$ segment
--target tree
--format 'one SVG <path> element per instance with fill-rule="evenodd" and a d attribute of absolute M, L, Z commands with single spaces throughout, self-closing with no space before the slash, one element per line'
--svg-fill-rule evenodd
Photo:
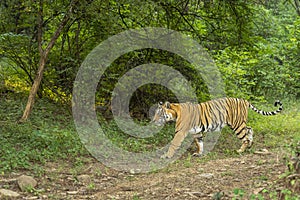
<path fill-rule="evenodd" d="M 72 14 L 74 6 L 76 5 L 77 1 L 75 0 L 71 1 L 69 8 L 67 12 L 64 16 L 58 27 L 45 49 L 44 50 L 42 46 L 43 30 L 43 0 L 40 0 L 39 4 L 38 21 L 38 47 L 40 55 L 39 65 L 36 76 L 30 91 L 26 107 L 20 120 L 20 122 L 23 122 L 27 120 L 32 110 L 35 101 L 35 97 L 38 91 L 41 81 L 43 77 L 43 74 L 48 56 L 55 43 L 63 29 L 66 25 L 70 19 L 70 15 Z"/>
<path fill-rule="evenodd" d="M 22 90 L 27 90 L 28 86 L 32 86 L 25 111 L 21 120 L 25 121 L 29 116 L 37 93 L 39 97 L 48 97 L 52 100 L 70 104 L 74 79 L 81 62 L 97 45 L 111 36 L 126 30 L 147 27 L 163 27 L 178 31 L 193 38 L 209 51 L 219 65 L 221 71 L 225 73 L 229 94 L 245 96 L 255 96 L 266 95 L 265 90 L 272 94 L 280 88 L 284 88 L 281 83 L 290 88 L 287 92 L 299 95 L 298 73 L 299 53 L 299 20 L 296 15 L 299 9 L 299 0 L 237 1 L 225 0 L 208 0 L 204 1 L 176 0 L 165 1 L 161 0 L 146 1 L 128 0 L 91 0 L 83 1 L 75 0 L 69 1 L 33 0 L 1 0 L 0 5 L 0 60 L 3 64 L 3 71 L 14 78 L 5 78 L 6 86 L 14 87 L 19 84 Z M 142 64 L 156 62 L 171 66 L 182 73 L 198 87 L 200 99 L 205 99 L 207 92 L 201 88 L 206 85 L 199 79 L 194 77 L 189 65 L 180 58 L 166 52 L 144 49 L 126 54 L 115 60 L 105 74 L 98 86 L 96 103 L 103 104 L 110 101 L 111 94 L 119 78 L 129 70 Z M 166 93 L 164 89 L 158 87 L 155 91 L 151 87 L 140 88 L 132 99 L 132 108 L 145 108 L 143 101 L 149 99 L 157 102 Z M 167 94 L 165 98 L 171 98 Z"/>
<path fill-rule="evenodd" d="M 294 0 L 294 4 L 296 4 L 294 6 L 299 17 L 300 15 L 300 1 L 298 0 Z"/>

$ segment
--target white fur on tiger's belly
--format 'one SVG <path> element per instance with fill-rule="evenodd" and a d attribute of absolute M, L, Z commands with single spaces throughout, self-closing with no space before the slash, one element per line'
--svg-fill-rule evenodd
<path fill-rule="evenodd" d="M 208 132 L 221 131 L 224 126 L 226 126 L 226 124 L 218 124 L 213 126 L 211 125 L 207 126 L 209 127 L 203 128 L 203 126 L 197 126 L 189 130 L 189 133 L 194 134 L 196 134 L 202 132 Z"/>
<path fill-rule="evenodd" d="M 200 133 L 202 129 L 202 125 L 201 127 L 195 127 L 189 130 L 189 133 L 194 134 Z"/>

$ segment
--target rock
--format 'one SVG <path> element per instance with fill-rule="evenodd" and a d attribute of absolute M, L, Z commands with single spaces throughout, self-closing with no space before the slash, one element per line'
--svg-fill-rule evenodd
<path fill-rule="evenodd" d="M 15 197 L 13 198 L 18 197 L 21 195 L 16 192 L 10 190 L 4 189 L 0 189 L 0 197 L 5 197 L 3 198 L 8 197 Z"/>
<path fill-rule="evenodd" d="M 75 195 L 79 193 L 79 191 L 67 191 L 67 194 L 71 195 Z"/>
<path fill-rule="evenodd" d="M 203 178 L 211 179 L 214 175 L 211 173 L 204 173 L 199 175 L 198 176 L 198 177 Z"/>
<path fill-rule="evenodd" d="M 136 174 L 141 173 L 141 169 L 130 169 L 129 173 L 132 174 Z"/>
<path fill-rule="evenodd" d="M 107 197 L 111 199 L 119 199 L 121 198 L 117 195 L 113 195 L 107 194 Z"/>
<path fill-rule="evenodd" d="M 34 196 L 32 197 L 28 197 L 25 199 L 29 200 L 33 200 L 38 199 L 40 198 L 38 196 Z"/>
<path fill-rule="evenodd" d="M 21 191 L 23 191 L 23 192 L 29 189 L 34 188 L 37 186 L 37 181 L 33 178 L 30 176 L 23 175 L 19 177 L 18 176 L 17 181 L 18 185 Z"/>
<path fill-rule="evenodd" d="M 87 184 L 89 184 L 91 181 L 91 177 L 88 175 L 79 175 L 78 177 L 77 175 L 77 180 L 82 183 Z"/>
<path fill-rule="evenodd" d="M 257 188 L 253 190 L 253 194 L 257 195 L 258 194 L 265 188 L 263 187 L 259 187 L 261 188 Z"/>
<path fill-rule="evenodd" d="M 270 152 L 266 149 L 260 149 L 262 150 L 258 150 L 253 153 L 255 154 L 264 155 L 268 155 L 272 153 Z"/>

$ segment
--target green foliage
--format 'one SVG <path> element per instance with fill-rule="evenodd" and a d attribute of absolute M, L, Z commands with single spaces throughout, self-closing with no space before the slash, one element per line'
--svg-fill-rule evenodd
<path fill-rule="evenodd" d="M 290 200 L 297 200 L 299 197 L 300 196 L 296 194 L 291 191 L 292 190 L 286 189 L 282 189 L 280 192 L 276 191 L 270 191 L 266 189 L 263 189 L 261 193 L 255 194 L 251 194 L 249 199 L 252 200 L 268 200 L 266 199 L 275 200 L 279 199 Z"/>
<path fill-rule="evenodd" d="M 107 123 L 104 121 L 100 121 L 102 129 L 103 129 L 106 135 L 112 142 L 114 144 L 120 148 L 132 152 L 143 152 L 156 150 L 158 148 L 162 147 L 168 143 L 170 142 L 173 137 L 174 129 L 174 124 L 169 124 L 164 127 L 160 132 L 156 134 L 152 137 L 146 138 L 137 138 L 129 135 L 123 132 L 122 131 L 114 121 Z M 146 122 L 142 122 L 136 121 L 136 123 L 142 126 L 142 125 L 146 123 L 147 124 Z"/>
<path fill-rule="evenodd" d="M 268 200 L 266 199 L 275 200 L 279 199 L 292 200 L 296 200 L 300 197 L 299 196 L 288 189 L 283 189 L 280 191 L 280 195 L 277 191 L 268 191 L 267 189 L 263 189 L 261 193 L 256 194 L 252 194 L 246 199 L 255 200 Z M 234 197 L 231 199 L 234 200 L 244 199 L 247 195 L 245 194 L 246 192 L 244 189 L 236 188 L 233 191 Z"/>
<path fill-rule="evenodd" d="M 288 9 L 291 5 L 283 5 L 279 3 L 276 8 L 276 15 L 274 11 L 261 6 L 255 7 L 255 11 L 253 16 L 251 30 L 253 33 L 249 35 L 247 44 L 238 47 L 230 46 L 216 52 L 214 56 L 221 72 L 222 72 L 228 95 L 239 96 L 249 99 L 261 99 L 268 96 L 273 96 L 276 98 L 299 97 L 299 80 L 299 70 L 299 21 L 292 9 Z"/>
<path fill-rule="evenodd" d="M 40 90 L 39 95 L 49 97 L 55 101 L 70 102 L 74 79 L 81 63 L 94 47 L 111 36 L 124 30 L 147 27 L 164 27 L 179 31 L 192 37 L 211 53 L 222 74 L 228 95 L 258 100 L 272 96 L 280 99 L 291 97 L 299 98 L 300 63 L 299 58 L 300 20 L 292 4 L 288 1 L 268 1 L 264 2 L 250 1 L 167 1 L 147 1 L 125 0 L 119 1 L 111 0 L 107 1 L 96 0 L 92 1 L 80 1 L 75 7 L 70 21 L 62 32 L 50 54 Z M 38 10 L 42 12 L 43 23 L 42 28 L 43 47 L 48 43 L 69 6 L 69 1 L 55 1 L 43 0 L 41 11 L 38 2 L 14 0 L 15 1 L 0 1 L 0 52 L 1 68 L 5 69 L 7 75 L 4 77 L 6 85 L 13 88 L 18 84 L 17 90 L 27 90 L 31 85 L 35 76 L 39 60 L 37 25 Z M 104 81 L 99 84 L 97 98 L 99 104 L 110 101 L 113 89 L 119 78 L 129 70 L 139 65 L 154 62 L 171 66 L 182 73 L 192 83 L 200 102 L 210 98 L 206 86 L 200 77 L 195 77 L 194 68 L 181 58 L 168 52 L 150 49 L 145 49 L 123 55 L 114 62 L 106 72 Z M 153 85 L 138 88 L 131 101 L 131 110 L 142 115 L 147 115 L 144 108 L 148 108 L 162 99 L 176 101 L 173 94 L 162 87 L 157 87 L 153 90 Z"/>
<path fill-rule="evenodd" d="M 233 200 L 242 199 L 244 197 L 245 191 L 243 189 L 235 188 L 233 191 L 234 195 Z"/>
<path fill-rule="evenodd" d="M 23 124 L 19 124 L 14 120 L 21 114 L 23 97 L 15 94 L 15 98 L 8 97 L 4 98 L 0 105 L 0 145 L 0 166 L 1 172 L 19 169 L 30 169 L 33 163 L 38 164 L 38 163 L 42 164 L 49 160 L 64 158 L 75 158 L 79 155 L 85 155 L 86 153 L 79 140 L 76 134 L 69 115 L 66 115 L 64 108 L 56 108 L 60 106 L 41 100 L 37 102 L 37 112 L 32 116 L 32 120 L 30 122 Z"/>
<path fill-rule="evenodd" d="M 283 146 L 288 143 L 292 141 L 299 141 L 300 137 L 300 133 L 299 132 L 300 128 L 300 124 L 298 122 L 300 119 L 298 101 L 294 102 L 289 100 L 287 101 L 283 100 L 284 109 L 283 112 L 275 116 L 263 116 L 251 111 L 249 114 L 249 124 L 253 129 L 255 134 L 256 140 L 264 141 L 265 147 L 276 147 Z M 261 109 L 266 110 L 272 110 L 275 108 L 271 102 L 263 105 L 257 104 L 253 104 Z"/>

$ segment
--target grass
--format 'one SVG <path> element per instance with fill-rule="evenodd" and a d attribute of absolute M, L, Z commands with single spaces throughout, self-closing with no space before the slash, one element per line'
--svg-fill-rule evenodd
<path fill-rule="evenodd" d="M 143 152 L 155 150 L 158 147 L 162 147 L 172 140 L 173 136 L 174 131 L 175 132 L 174 128 L 174 124 L 168 124 L 159 132 L 154 135 L 154 137 L 142 138 L 131 136 L 130 135 L 123 132 L 113 120 L 109 124 L 105 123 L 101 123 L 103 129 L 106 135 L 114 144 L 123 149 L 132 152 Z M 144 122 L 136 122 L 137 125 L 143 126 Z M 143 131 L 141 128 L 139 131 Z M 154 124 L 153 127 L 155 127 Z"/>
<path fill-rule="evenodd" d="M 46 100 L 37 100 L 33 112 L 29 121 L 21 124 L 17 123 L 17 121 L 20 117 L 24 108 L 24 103 L 27 99 L 21 93 L 7 96 L 1 100 L 0 109 L 0 174 L 8 171 L 24 169 L 30 169 L 37 170 L 37 165 L 41 165 L 50 160 L 75 158 L 81 155 L 85 155 L 88 153 L 85 150 L 76 134 L 70 113 L 67 109 L 59 105 L 50 102 Z"/>
<path fill-rule="evenodd" d="M 275 116 L 261 116 L 263 115 L 252 116 L 257 113 L 251 113 L 251 118 L 252 120 L 250 124 L 253 128 L 256 133 L 256 141 L 262 141 L 262 145 L 267 148 L 284 148 L 300 140 L 300 102 L 292 101 L 283 101 L 284 107 L 283 112 Z M 272 108 L 268 108 L 268 110 L 272 110 Z"/>
<path fill-rule="evenodd" d="M 89 154 L 82 145 L 76 132 L 71 113 L 71 109 L 50 101 L 38 99 L 36 103 L 32 114 L 28 122 L 21 124 L 16 123 L 24 109 L 27 97 L 21 94 L 14 93 L 1 98 L 0 111 L 0 173 L 4 173 L 8 171 L 28 169 L 42 173 L 38 166 L 42 166 L 46 162 L 67 159 L 79 164 L 83 157 Z M 284 101 L 284 112 L 276 116 L 267 117 L 259 115 L 253 111 L 249 111 L 249 124 L 253 129 L 255 133 L 254 138 L 254 149 L 265 148 L 288 148 L 290 144 L 300 140 L 300 120 L 299 107 L 300 103 L 295 101 Z M 174 131 L 174 124 L 168 125 L 153 136 L 148 138 L 142 138 L 134 137 L 122 132 L 114 121 L 101 123 L 106 134 L 111 141 L 120 148 L 133 152 L 139 152 L 152 151 L 165 145 L 173 139 Z M 216 158 L 239 155 L 234 151 L 239 148 L 241 142 L 237 139 L 229 128 L 225 128 L 211 153 L 202 159 L 205 161 Z M 259 106 L 256 107 L 268 110 L 273 110 L 274 108 Z M 185 162 L 186 167 L 190 166 L 189 157 Z M 145 125 L 145 122 L 135 122 Z M 190 148 L 194 151 L 194 145 Z"/>
<path fill-rule="evenodd" d="M 87 159 L 93 159 L 85 149 L 80 140 L 75 129 L 70 108 L 49 101 L 45 99 L 38 99 L 36 103 L 32 114 L 29 121 L 21 124 L 17 123 L 24 109 L 27 97 L 21 94 L 14 93 L 6 96 L 1 96 L 0 113 L 0 174 L 8 174 L 13 171 L 29 170 L 37 176 L 42 176 L 45 172 L 44 167 L 47 162 L 72 163 L 73 168 L 69 170 L 74 177 L 84 168 Z M 254 131 L 254 146 L 246 153 L 251 153 L 258 149 L 268 148 L 271 151 L 281 150 L 278 152 L 286 152 L 288 160 L 295 152 L 296 144 L 300 139 L 300 114 L 299 109 L 300 102 L 292 101 L 284 101 L 284 111 L 280 114 L 276 116 L 262 116 L 252 111 L 249 111 L 249 121 L 248 125 L 252 127 Z M 122 132 L 118 127 L 115 121 L 103 122 L 101 124 L 107 136 L 114 144 L 123 149 L 132 152 L 139 152 L 152 151 L 165 145 L 172 140 L 174 133 L 174 124 L 169 124 L 153 137 L 145 138 L 134 137 Z M 215 146 L 210 153 L 200 159 L 197 159 L 196 162 L 204 163 L 209 161 L 226 157 L 236 157 L 240 156 L 236 151 L 242 142 L 235 136 L 230 128 L 224 128 Z M 272 186 L 265 188 L 263 192 L 255 195 L 251 195 L 250 199 L 275 199 L 282 194 L 287 199 L 298 199 L 290 187 L 285 187 L 280 193 L 276 190 Z M 183 157 L 183 158 L 175 162 L 172 167 L 167 167 L 161 170 L 166 173 L 176 169 L 175 165 L 179 165 L 188 168 L 193 167 L 194 160 L 191 155 L 195 149 L 194 143 Z M 242 199 L 247 191 L 237 188 L 233 190 L 234 199 Z M 261 104 L 256 107 L 267 110 L 273 110 L 273 107 L 265 107 Z M 256 178 L 262 181 L 267 181 L 267 177 L 263 174 Z M 87 186 L 88 190 L 94 190 L 95 184 L 92 182 Z M 279 181 L 284 181 L 292 172 L 287 172 Z M 220 176 L 235 176 L 230 172 L 223 172 Z M 95 171 L 97 176 L 101 176 L 105 171 Z M 62 164 L 59 170 L 64 171 L 66 166 Z M 263 164 L 263 160 L 258 160 L 256 164 L 259 165 Z M 31 193 L 39 193 L 40 191 L 32 189 Z M 135 122 L 144 125 L 148 123 L 135 121 Z M 134 199 L 139 199 L 138 195 L 134 195 Z M 157 172 L 153 169 L 152 173 Z"/>

